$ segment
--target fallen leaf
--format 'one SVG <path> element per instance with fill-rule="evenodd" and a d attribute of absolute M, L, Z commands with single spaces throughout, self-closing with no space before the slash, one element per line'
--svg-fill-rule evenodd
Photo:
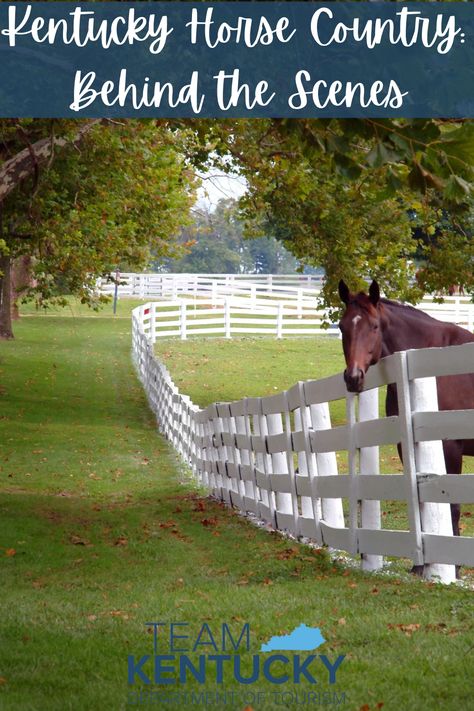
<path fill-rule="evenodd" d="M 123 537 L 119 537 L 115 542 L 114 545 L 117 546 L 126 546 L 128 545 L 128 541 L 127 538 Z"/>
<path fill-rule="evenodd" d="M 338 622 L 339 625 L 346 625 L 346 619 L 343 617 L 339 619 Z"/>
<path fill-rule="evenodd" d="M 72 544 L 77 545 L 91 546 L 92 544 L 88 540 L 75 535 L 71 535 L 69 540 Z"/>
<path fill-rule="evenodd" d="M 201 524 L 206 527 L 215 526 L 218 524 L 218 519 L 214 518 L 206 518 L 201 520 Z"/>
<path fill-rule="evenodd" d="M 405 635 L 410 637 L 414 631 L 418 630 L 420 627 L 420 623 L 400 624 L 395 624 L 389 623 L 388 626 L 389 629 L 397 629 L 405 633 Z"/>
<path fill-rule="evenodd" d="M 277 553 L 276 557 L 280 560 L 287 560 L 292 558 L 297 554 L 297 550 L 293 548 L 287 548 Z"/>
<path fill-rule="evenodd" d="M 16 550 L 13 548 L 7 548 L 5 552 L 6 557 L 12 557 L 16 555 Z"/>

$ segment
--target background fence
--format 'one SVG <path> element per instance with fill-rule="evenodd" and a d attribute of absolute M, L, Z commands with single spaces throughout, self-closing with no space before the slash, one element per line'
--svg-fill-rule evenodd
<path fill-rule="evenodd" d="M 126 273 L 120 275 L 120 283 L 118 287 L 118 296 L 146 299 L 150 298 L 176 302 L 181 299 L 206 306 L 224 310 L 230 306 L 233 311 L 247 312 L 246 318 L 250 318 L 251 312 L 256 312 L 260 318 L 274 317 L 275 324 L 274 335 L 282 336 L 276 325 L 278 310 L 289 335 L 291 328 L 304 328 L 313 327 L 309 334 L 322 332 L 321 325 L 325 319 L 319 298 L 323 277 L 319 275 L 243 275 L 143 274 Z M 456 323 L 470 330 L 474 331 L 474 305 L 469 296 L 446 296 L 443 303 L 437 303 L 434 296 L 427 295 L 418 306 L 427 313 L 441 320 Z M 103 279 L 98 281 L 98 290 L 110 296 L 114 293 L 115 285 Z M 313 324 L 296 325 L 292 318 L 295 313 L 300 320 L 313 320 Z M 216 325 L 216 333 L 221 334 L 224 327 L 224 317 Z M 262 331 L 268 331 L 268 323 L 254 323 L 247 327 L 262 326 Z M 231 328 L 237 333 L 247 332 Z"/>
<path fill-rule="evenodd" d="M 438 412 L 435 376 L 474 372 L 474 344 L 438 349 L 426 349 L 393 354 L 368 370 L 365 391 L 359 396 L 347 393 L 342 374 L 315 381 L 299 382 L 290 389 L 270 397 L 244 399 L 230 403 L 215 403 L 201 411 L 187 396 L 180 393 L 164 365 L 154 355 L 153 342 L 157 332 L 153 317 L 157 305 L 145 304 L 133 310 L 133 357 L 160 429 L 191 468 L 197 480 L 214 495 L 245 513 L 251 512 L 275 528 L 362 557 L 362 568 L 372 571 L 381 567 L 384 556 L 405 557 L 425 566 L 425 577 L 451 582 L 455 577 L 454 564 L 474 565 L 474 538 L 453 537 L 449 503 L 474 503 L 474 474 L 446 475 L 441 440 L 472 437 L 474 430 L 474 410 Z M 409 520 L 406 530 L 387 530 L 382 527 L 381 504 L 385 500 L 405 501 Z M 379 475 L 379 446 L 400 443 L 403 455 L 403 474 Z M 397 385 L 399 416 L 379 418 L 379 388 L 391 382 Z M 346 424 L 332 428 L 328 403 L 342 399 L 346 402 Z M 346 454 L 348 474 L 340 473 L 336 453 Z"/>

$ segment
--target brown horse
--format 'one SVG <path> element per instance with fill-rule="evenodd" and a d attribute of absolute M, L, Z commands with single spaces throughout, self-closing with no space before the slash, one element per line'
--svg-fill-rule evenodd
<path fill-rule="evenodd" d="M 369 293 L 352 294 L 342 279 L 339 283 L 339 295 L 346 308 L 339 325 L 342 333 L 343 349 L 347 367 L 344 376 L 348 391 L 358 393 L 363 390 L 365 374 L 369 367 L 384 357 L 403 350 L 432 347 L 441 347 L 474 342 L 474 335 L 461 327 L 435 319 L 413 307 L 380 297 L 379 287 L 376 281 L 371 282 Z M 474 409 L 474 374 L 437 377 L 438 402 L 440 410 Z M 464 455 L 474 456 L 474 443 L 474 439 L 443 441 L 444 454 L 447 474 L 460 474 L 462 469 L 462 459 Z M 398 406 L 396 385 L 387 386 L 386 409 L 387 416 L 398 415 Z M 460 506 L 452 503 L 451 510 L 454 535 L 459 535 Z"/>

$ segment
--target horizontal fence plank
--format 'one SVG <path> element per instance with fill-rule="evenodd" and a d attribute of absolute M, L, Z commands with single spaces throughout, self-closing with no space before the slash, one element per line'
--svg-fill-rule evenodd
<path fill-rule="evenodd" d="M 441 563 L 474 566 L 474 538 L 470 537 L 450 536 L 443 536 L 434 534 L 422 533 L 425 563 Z"/>
<path fill-rule="evenodd" d="M 272 492 L 285 493 L 291 493 L 291 478 L 289 474 L 272 474 L 268 477 Z"/>
<path fill-rule="evenodd" d="M 331 401 L 345 398 L 347 393 L 346 386 L 342 374 L 338 374 L 316 381 L 308 381 L 304 383 L 304 393 L 306 405 L 325 403 Z"/>
<path fill-rule="evenodd" d="M 413 423 L 415 442 L 421 442 L 421 441 L 474 439 L 474 409 L 470 410 L 455 410 L 431 412 L 417 412 L 413 413 Z"/>
<path fill-rule="evenodd" d="M 349 446 L 349 426 L 343 425 L 332 429 L 318 430 L 310 430 L 309 434 L 310 436 L 311 451 L 314 453 L 335 452 L 334 451 L 348 450 Z"/>
<path fill-rule="evenodd" d="M 367 500 L 398 500 L 402 501 L 407 499 L 406 480 L 404 474 L 377 474 L 373 475 L 367 474 L 361 474 L 356 479 L 357 498 Z"/>
<path fill-rule="evenodd" d="M 299 517 L 298 522 L 298 529 L 297 534 L 303 537 L 315 540 L 317 539 L 317 528 L 314 519 L 310 518 L 303 517 Z"/>
<path fill-rule="evenodd" d="M 387 444 L 396 443 L 400 442 L 401 436 L 400 425 L 398 416 L 392 416 L 390 417 L 382 418 L 375 420 L 369 420 L 356 423 L 354 429 L 355 443 L 356 447 L 368 447 Z"/>
<path fill-rule="evenodd" d="M 449 359 L 447 356 L 446 349 L 440 348 L 436 348 L 413 350 L 407 351 L 408 375 L 410 380 L 423 377 L 469 373 L 474 373 L 474 342 L 456 346 L 449 346 Z"/>
<path fill-rule="evenodd" d="M 295 520 L 292 514 L 289 514 L 278 511 L 276 511 L 276 520 L 277 526 L 279 530 L 286 531 L 296 535 Z"/>
<path fill-rule="evenodd" d="M 358 548 L 360 553 L 384 555 L 412 558 L 415 545 L 415 537 L 410 531 L 385 530 L 357 529 Z"/>
<path fill-rule="evenodd" d="M 320 523 L 323 542 L 330 547 L 340 550 L 349 550 L 349 541 L 350 529 L 346 528 L 336 528 L 328 525 L 325 521 L 321 520 Z"/>
<path fill-rule="evenodd" d="M 454 475 L 455 474 L 442 475 L 418 474 L 417 478 L 418 482 L 419 500 L 423 502 L 454 503 L 474 503 L 474 474 Z"/>

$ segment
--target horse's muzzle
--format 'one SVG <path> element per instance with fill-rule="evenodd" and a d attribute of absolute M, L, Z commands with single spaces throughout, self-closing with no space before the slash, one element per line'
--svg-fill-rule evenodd
<path fill-rule="evenodd" d="M 363 370 L 359 368 L 352 368 L 350 372 L 347 368 L 344 372 L 344 380 L 346 384 L 348 392 L 358 393 L 362 392 L 364 385 L 364 381 L 365 375 Z"/>

